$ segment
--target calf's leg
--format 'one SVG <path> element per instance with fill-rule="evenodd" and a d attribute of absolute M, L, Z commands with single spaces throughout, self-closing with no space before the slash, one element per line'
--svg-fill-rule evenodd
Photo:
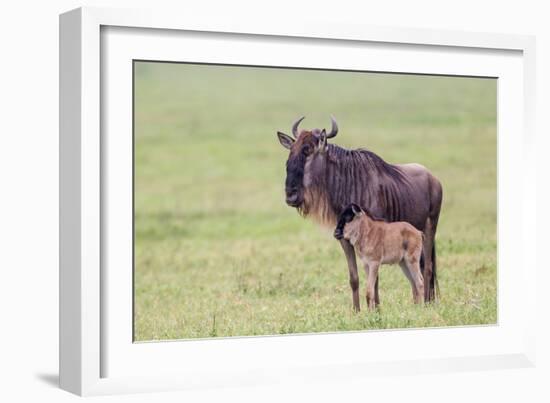
<path fill-rule="evenodd" d="M 353 307 L 356 312 L 360 311 L 359 292 L 359 280 L 355 252 L 354 248 L 348 240 L 342 239 L 340 243 L 345 254 L 348 266 L 350 282 L 350 286 L 352 291 Z"/>
<path fill-rule="evenodd" d="M 378 305 L 380 304 L 379 293 L 378 288 L 379 290 L 379 276 L 377 276 L 375 286 L 375 301 L 376 305 Z"/>
<path fill-rule="evenodd" d="M 369 264 L 363 261 L 364 270 L 365 274 L 365 289 L 366 291 L 365 295 L 367 307 L 369 306 L 369 296 L 368 292 L 369 288 Z M 375 301 L 376 303 L 376 286 L 373 288 L 375 288 L 374 293 Z"/>
<path fill-rule="evenodd" d="M 368 269 L 367 292 L 367 302 L 369 310 L 375 310 L 376 306 L 375 289 L 378 276 L 379 262 L 370 262 L 364 266 L 367 271 Z"/>
<path fill-rule="evenodd" d="M 380 303 L 379 294 L 379 276 L 377 276 L 376 279 L 374 286 L 374 296 L 375 304 L 377 307 Z M 365 263 L 364 267 L 365 271 L 365 275 L 367 283 L 367 288 L 368 286 L 368 281 L 369 271 L 368 264 Z M 368 303 L 368 296 L 367 298 L 367 305 Z"/>
<path fill-rule="evenodd" d="M 402 270 L 402 271 L 407 278 L 410 283 L 412 291 L 413 301 L 416 302 L 418 297 L 417 296 L 417 288 L 414 280 L 411 273 L 404 260 L 399 263 L 399 264 Z"/>
<path fill-rule="evenodd" d="M 421 272 L 419 263 L 419 259 L 413 257 L 406 260 L 406 267 L 408 270 L 409 276 L 411 277 L 415 291 L 414 295 L 415 297 L 415 303 L 423 303 L 425 300 L 425 281 Z"/>

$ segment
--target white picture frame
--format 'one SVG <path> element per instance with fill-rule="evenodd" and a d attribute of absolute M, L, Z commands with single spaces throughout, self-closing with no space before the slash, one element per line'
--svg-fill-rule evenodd
<path fill-rule="evenodd" d="M 281 22 L 251 21 L 245 25 L 225 20 L 206 20 L 147 11 L 82 8 L 60 15 L 60 386 L 78 395 L 90 395 L 296 381 L 306 379 L 338 380 L 348 375 L 398 374 L 533 366 L 535 361 L 534 328 L 535 283 L 535 248 L 536 242 L 524 234 L 535 234 L 536 219 L 533 174 L 535 169 L 533 121 L 535 77 L 534 72 L 534 39 L 528 36 L 342 25 L 326 23 L 296 24 Z M 127 251 L 131 215 L 123 215 L 116 223 L 108 212 L 124 211 L 131 186 L 131 164 L 128 131 L 131 96 L 128 62 L 134 59 L 169 60 L 237 64 L 285 66 L 283 52 L 294 67 L 309 67 L 402 72 L 499 77 L 499 259 L 499 322 L 497 326 L 290 336 L 241 338 L 134 344 L 128 335 L 131 318 L 128 274 L 128 254 L 112 248 L 114 244 Z M 412 356 L 397 347 L 405 338 L 421 346 L 436 346 Z M 366 356 L 350 354 L 368 338 L 382 347 Z M 514 300 L 511 268 L 522 268 L 517 281 L 526 295 L 520 301 Z M 522 156 L 522 169 L 513 171 L 504 163 L 513 150 Z M 522 182 L 523 193 L 514 195 L 503 178 L 514 178 Z M 329 62 L 322 59 L 327 49 L 343 56 Z M 520 210 L 522 220 L 512 222 L 506 213 Z M 109 270 L 113 258 L 125 270 Z M 300 58 L 297 49 L 308 49 L 308 58 Z M 406 66 L 402 57 L 405 52 L 423 57 L 408 57 Z M 511 242 L 520 240 L 521 248 L 511 248 Z M 455 347 L 446 349 L 445 343 Z"/>

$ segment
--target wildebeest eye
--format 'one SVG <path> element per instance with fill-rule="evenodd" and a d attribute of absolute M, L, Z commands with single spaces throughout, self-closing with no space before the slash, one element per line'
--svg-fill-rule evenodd
<path fill-rule="evenodd" d="M 308 155 L 311 154 L 312 150 L 312 149 L 310 145 L 306 145 L 302 148 L 302 152 L 304 155 Z"/>

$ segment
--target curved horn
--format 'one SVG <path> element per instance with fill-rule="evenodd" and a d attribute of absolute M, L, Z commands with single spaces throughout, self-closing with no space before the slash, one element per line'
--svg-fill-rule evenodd
<path fill-rule="evenodd" d="M 332 138 L 336 136 L 338 132 L 338 126 L 336 121 L 334 117 L 331 114 L 331 121 L 332 125 L 331 132 L 327 134 L 326 138 Z"/>
<path fill-rule="evenodd" d="M 305 117 L 306 116 L 303 116 L 297 120 L 292 126 L 292 133 L 293 135 L 297 140 L 298 136 L 298 131 L 297 133 L 298 127 L 301 122 Z"/>

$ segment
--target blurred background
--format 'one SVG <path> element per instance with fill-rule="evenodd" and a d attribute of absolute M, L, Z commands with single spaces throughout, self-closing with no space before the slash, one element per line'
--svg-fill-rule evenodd
<path fill-rule="evenodd" d="M 135 299 L 134 333 L 137 341 L 205 337 L 293 333 L 496 323 L 496 303 L 496 80 L 490 79 L 304 70 L 140 62 L 135 62 Z M 335 116 L 341 129 L 333 142 L 348 148 L 366 147 L 391 163 L 417 162 L 426 166 L 443 183 L 444 199 L 436 241 L 441 301 L 431 306 L 413 306 L 409 285 L 398 266 L 383 266 L 380 276 L 381 309 L 375 313 L 352 313 L 346 259 L 331 233 L 304 219 L 284 203 L 285 163 L 288 153 L 277 141 L 276 130 L 290 133 L 290 125 L 298 116 L 307 115 L 301 128 L 330 127 L 330 113 Z M 364 307 L 365 275 L 360 269 L 362 303 Z"/>

